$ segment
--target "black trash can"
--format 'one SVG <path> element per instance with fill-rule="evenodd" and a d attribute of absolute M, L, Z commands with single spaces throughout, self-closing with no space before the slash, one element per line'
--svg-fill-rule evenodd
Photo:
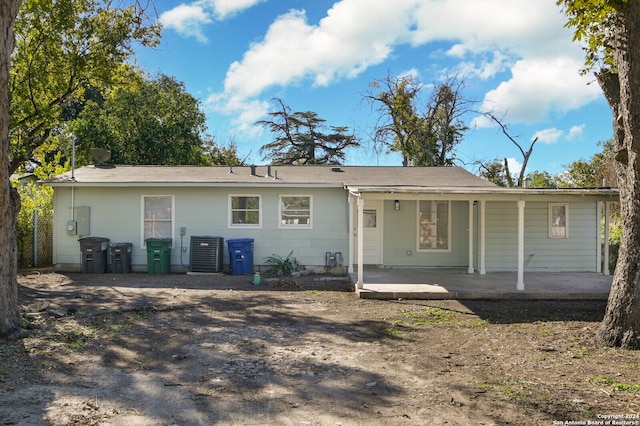
<path fill-rule="evenodd" d="M 113 273 L 120 274 L 131 273 L 131 261 L 132 243 L 124 242 L 126 243 L 113 243 L 110 245 L 111 265 Z"/>
<path fill-rule="evenodd" d="M 82 273 L 105 273 L 107 264 L 107 252 L 109 240 L 108 238 L 96 237 L 86 237 L 78 240 L 80 243 L 80 248 L 82 255 Z"/>
<path fill-rule="evenodd" d="M 148 274 L 168 274 L 170 271 L 170 263 L 172 238 L 150 238 L 145 240 L 147 248 L 148 268 Z"/>
<path fill-rule="evenodd" d="M 231 239 L 227 241 L 230 258 L 230 269 L 232 275 L 247 275 L 252 273 L 253 267 L 253 246 L 254 240 L 250 238 L 243 238 L 239 239 Z"/>

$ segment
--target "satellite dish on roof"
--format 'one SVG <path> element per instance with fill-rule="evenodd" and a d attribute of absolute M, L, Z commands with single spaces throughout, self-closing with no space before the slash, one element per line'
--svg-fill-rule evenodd
<path fill-rule="evenodd" d="M 90 150 L 90 154 L 93 159 L 96 163 L 97 166 L 100 166 L 103 162 L 108 161 L 111 157 L 111 152 L 107 150 L 100 148 L 93 148 Z"/>

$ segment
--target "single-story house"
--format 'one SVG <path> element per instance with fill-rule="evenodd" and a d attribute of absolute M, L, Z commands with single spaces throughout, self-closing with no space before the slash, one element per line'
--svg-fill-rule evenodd
<path fill-rule="evenodd" d="M 46 182 L 54 188 L 54 264 L 58 271 L 80 271 L 82 259 L 78 239 L 88 236 L 106 237 L 112 242 L 131 242 L 131 266 L 134 271 L 147 271 L 147 238 L 171 238 L 170 268 L 172 272 L 188 271 L 192 248 L 189 243 L 191 236 L 213 236 L 222 239 L 253 239 L 253 267 L 260 270 L 266 257 L 276 254 L 285 258 L 290 252 L 306 268 L 321 271 L 342 266 L 357 277 L 358 286 L 363 285 L 363 265 L 399 268 L 466 268 L 469 273 L 485 274 L 489 271 L 518 271 L 517 289 L 523 289 L 523 271 L 598 272 L 602 270 L 601 244 L 603 212 L 606 220 L 609 204 L 619 199 L 616 188 L 578 189 L 539 189 L 499 187 L 458 167 L 288 166 L 212 166 L 88 166 L 54 177 Z M 225 243 L 223 259 L 226 266 L 231 262 Z"/>

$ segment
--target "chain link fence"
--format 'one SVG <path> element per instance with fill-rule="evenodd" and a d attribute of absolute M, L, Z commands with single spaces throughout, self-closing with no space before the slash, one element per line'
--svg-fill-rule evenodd
<path fill-rule="evenodd" d="M 18 230 L 19 235 L 18 246 L 18 264 L 19 268 L 43 267 L 51 266 L 53 257 L 53 217 L 48 215 L 40 215 L 35 209 L 31 225 Z"/>

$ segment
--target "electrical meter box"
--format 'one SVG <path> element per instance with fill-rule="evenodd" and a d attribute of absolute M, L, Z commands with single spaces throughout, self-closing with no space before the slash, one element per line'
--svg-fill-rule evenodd
<path fill-rule="evenodd" d="M 90 207 L 86 206 L 83 206 L 74 208 L 75 212 L 75 220 L 71 220 L 67 222 L 67 233 L 70 235 L 90 235 Z"/>
<path fill-rule="evenodd" d="M 71 220 L 67 222 L 67 233 L 70 235 L 77 235 L 77 221 L 73 220 Z"/>

